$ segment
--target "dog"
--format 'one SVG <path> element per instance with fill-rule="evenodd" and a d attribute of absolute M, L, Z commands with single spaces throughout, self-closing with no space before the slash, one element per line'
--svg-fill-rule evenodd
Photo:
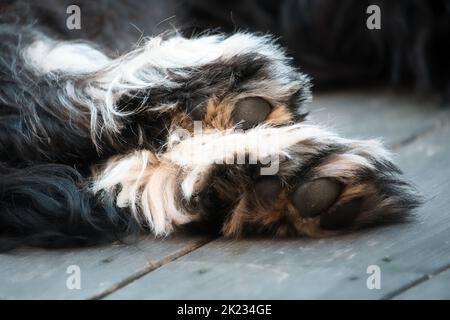
<path fill-rule="evenodd" d="M 402 179 L 401 172 L 391 161 L 390 153 L 376 140 L 352 140 L 343 138 L 308 121 L 307 105 L 311 98 L 310 78 L 296 67 L 287 53 L 271 35 L 238 31 L 228 35 L 214 32 L 187 37 L 175 31 L 146 37 L 127 48 L 109 47 L 96 35 L 64 37 L 64 20 L 69 3 L 48 1 L 45 8 L 21 1 L 9 1 L 0 6 L 0 223 L 1 247 L 6 250 L 24 245 L 52 248 L 95 245 L 119 240 L 144 232 L 162 237 L 180 229 L 206 231 L 237 238 L 252 235 L 327 237 L 386 222 L 402 221 L 421 201 L 412 186 Z M 119 32 L 110 43 L 132 43 Z M 86 14 L 101 16 L 98 11 L 86 10 Z"/>

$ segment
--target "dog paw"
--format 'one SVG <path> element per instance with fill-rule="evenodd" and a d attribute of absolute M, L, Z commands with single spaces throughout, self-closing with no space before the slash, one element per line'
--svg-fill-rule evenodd
<path fill-rule="evenodd" d="M 375 141 L 341 141 L 331 139 L 334 143 L 320 146 L 318 141 L 298 145 L 290 150 L 296 150 L 280 161 L 279 171 L 274 175 L 245 178 L 243 173 L 235 174 L 242 182 L 244 187 L 240 188 L 236 182 L 233 188 L 240 190 L 233 196 L 239 199 L 234 208 L 225 220 L 222 230 L 226 236 L 241 236 L 254 233 L 267 233 L 279 236 L 300 235 L 319 237 L 334 235 L 378 224 L 403 220 L 421 202 L 412 187 L 401 178 L 401 171 L 389 160 L 387 152 Z"/>

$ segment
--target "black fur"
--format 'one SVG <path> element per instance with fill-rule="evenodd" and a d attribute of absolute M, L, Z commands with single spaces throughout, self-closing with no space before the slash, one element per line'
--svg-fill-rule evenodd
<path fill-rule="evenodd" d="M 313 78 L 315 87 L 325 88 L 343 85 L 382 84 L 408 85 L 423 91 L 435 90 L 445 93 L 450 90 L 450 52 L 447 43 L 450 36 L 450 3 L 445 0 L 430 1 L 424 0 L 345 0 L 341 1 L 327 0 L 283 0 L 279 1 L 263 0 L 256 1 L 238 0 L 223 1 L 219 0 L 137 0 L 103 1 L 38 0 L 34 1 L 8 1 L 0 5 L 0 11 L 6 21 L 19 21 L 23 24 L 39 22 L 41 26 L 62 38 L 92 40 L 106 48 L 113 54 L 126 52 L 138 41 L 142 33 L 149 35 L 173 31 L 174 26 L 187 36 L 207 30 L 222 30 L 226 32 L 241 30 L 268 32 L 279 36 L 281 43 L 289 49 L 289 53 L 303 70 Z M 81 6 L 84 27 L 79 30 L 67 30 L 65 10 L 70 3 Z M 366 8 L 370 5 L 378 5 L 381 10 L 381 30 L 370 30 L 366 28 Z"/>
<path fill-rule="evenodd" d="M 226 31 L 243 28 L 278 34 L 303 69 L 311 74 L 320 86 L 338 83 L 355 83 L 391 80 L 397 83 L 415 84 L 426 90 L 436 89 L 445 92 L 449 87 L 449 52 L 445 42 L 449 37 L 449 6 L 447 1 L 400 1 L 393 4 L 387 1 L 345 1 L 339 3 L 327 0 L 307 1 L 254 2 L 178 1 L 142 1 L 138 0 L 106 1 L 71 1 L 67 0 L 0 2 L 0 236 L 0 250 L 22 245 L 56 247 L 109 242 L 137 232 L 140 228 L 131 216 L 115 207 L 112 199 L 87 192 L 92 164 L 100 164 L 111 156 L 142 148 L 157 150 L 165 146 L 169 116 L 147 108 L 124 121 L 120 137 L 100 137 L 100 150 L 92 143 L 89 125 L 89 115 L 80 108 L 74 110 L 69 122 L 67 111 L 59 105 L 57 98 L 65 82 L 84 82 L 83 78 L 60 74 L 56 77 L 37 77 L 25 68 L 20 53 L 30 43 L 34 30 L 40 30 L 57 38 L 90 40 L 107 50 L 111 57 L 130 50 L 142 35 L 133 25 L 148 35 L 170 31 L 170 22 L 187 34 L 221 26 Z M 264 77 L 266 61 L 256 54 L 190 71 L 190 79 L 173 79 L 185 85 L 183 90 L 171 90 L 163 87 L 154 89 L 151 96 L 143 92 L 135 92 L 120 101 L 121 110 L 138 109 L 145 103 L 150 106 L 163 102 L 178 102 L 190 114 L 206 99 L 230 90 L 238 92 L 241 84 L 255 76 Z M 368 4 L 379 4 L 382 8 L 383 30 L 371 32 L 365 28 L 365 9 Z M 82 9 L 83 29 L 67 30 L 65 10 L 69 4 L 78 4 Z M 220 199 L 208 194 L 209 203 L 204 203 L 205 210 L 220 209 L 212 220 L 222 221 L 228 208 L 220 208 Z M 293 110 L 303 103 L 300 91 L 289 104 Z M 297 121 L 301 121 L 306 114 L 296 112 Z M 139 141 L 138 131 L 144 132 L 144 141 Z M 175 14 L 176 18 L 160 23 Z M 324 156 L 333 150 L 323 150 Z"/>
<path fill-rule="evenodd" d="M 119 240 L 129 234 L 137 234 L 139 227 L 129 214 L 118 209 L 113 204 L 113 198 L 108 199 L 99 195 L 94 197 L 87 189 L 86 179 L 81 176 L 79 172 L 72 167 L 64 165 L 52 164 L 33 165 L 18 169 L 0 164 L 0 204 L 1 208 L 0 221 L 0 233 L 2 237 L 0 243 L 0 250 L 7 250 L 22 245 L 49 247 L 83 246 Z"/>
<path fill-rule="evenodd" d="M 152 110 L 152 106 L 157 106 L 163 103 L 178 103 L 181 112 L 191 113 L 201 102 L 213 96 L 220 97 L 229 91 L 240 92 L 240 86 L 256 76 L 263 78 L 268 77 L 265 67 L 268 61 L 259 55 L 245 55 L 225 61 L 221 61 L 195 69 L 185 69 L 190 78 L 173 76 L 172 80 L 183 84 L 180 90 L 163 87 L 153 88 L 151 92 L 133 92 L 121 98 L 119 105 L 121 111 L 133 110 L 133 115 L 122 119 L 120 136 L 101 135 L 98 146 L 94 145 L 91 137 L 90 116 L 85 107 L 74 102 L 75 108 L 69 110 L 62 106 L 59 97 L 64 96 L 63 90 L 67 82 L 78 88 L 86 81 L 84 75 L 71 75 L 56 72 L 50 75 L 37 75 L 27 67 L 22 55 L 25 48 L 34 41 L 34 32 L 45 30 L 46 26 L 22 24 L 29 21 L 29 17 L 23 18 L 17 12 L 17 21 L 8 21 L 15 8 L 28 8 L 28 13 L 39 14 L 33 6 L 18 2 L 17 7 L 9 8 L 2 6 L 3 13 L 0 17 L 0 36 L 3 40 L 0 44 L 0 123 L 1 207 L 0 234 L 3 238 L 0 247 L 11 248 L 15 245 L 62 246 L 89 244 L 111 241 L 138 230 L 137 222 L 112 205 L 112 199 L 96 196 L 88 192 L 90 170 L 114 155 L 120 155 L 138 149 L 160 150 L 165 146 L 171 117 L 166 113 Z M 295 108 L 303 102 L 300 94 L 290 107 Z M 138 132 L 143 133 L 141 142 Z"/>

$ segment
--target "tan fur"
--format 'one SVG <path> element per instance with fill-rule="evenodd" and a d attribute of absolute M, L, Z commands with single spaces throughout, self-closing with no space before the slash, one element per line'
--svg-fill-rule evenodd
<path fill-rule="evenodd" d="M 391 201 L 376 198 L 377 191 L 371 182 L 363 183 L 353 183 L 357 174 L 363 170 L 374 170 L 373 165 L 368 157 L 370 153 L 389 156 L 377 141 L 352 141 L 340 138 L 326 131 L 314 126 L 302 124 L 288 125 L 293 123 L 293 116 L 286 105 L 269 100 L 273 108 L 262 125 L 245 132 L 234 131 L 231 116 L 236 102 L 249 95 L 242 94 L 237 96 L 220 100 L 216 97 L 211 98 L 207 103 L 202 123 L 202 136 L 191 136 L 194 132 L 194 121 L 186 112 L 173 112 L 170 130 L 185 129 L 189 135 L 180 140 L 176 135 L 172 143 L 170 137 L 166 152 L 158 155 L 149 151 L 138 151 L 125 157 L 111 159 L 102 171 L 96 174 L 96 181 L 93 189 L 95 193 L 102 189 L 110 191 L 120 185 L 122 189 L 117 198 L 117 206 L 122 207 L 130 207 L 132 213 L 151 228 L 156 235 L 168 234 L 174 227 L 199 219 L 198 212 L 186 212 L 180 206 L 180 201 L 190 202 L 201 191 L 208 187 L 212 171 L 217 161 L 224 157 L 220 163 L 232 163 L 238 156 L 256 155 L 258 159 L 273 154 L 284 157 L 287 162 L 292 155 L 300 155 L 294 164 L 298 166 L 316 154 L 318 145 L 333 142 L 348 146 L 347 152 L 329 156 L 310 171 L 309 176 L 315 179 L 331 177 L 344 184 L 345 188 L 329 211 L 357 197 L 380 202 L 380 206 L 391 206 Z M 303 218 L 289 199 L 290 188 L 285 180 L 294 168 L 286 164 L 280 177 L 284 184 L 284 188 L 272 205 L 265 205 L 253 195 L 253 190 L 245 188 L 238 195 L 237 204 L 227 217 L 222 227 L 222 233 L 229 237 L 240 237 L 249 232 L 268 233 L 280 237 L 300 235 L 315 237 L 324 237 L 337 235 L 341 232 L 320 229 L 320 217 Z M 358 219 L 369 219 L 372 213 L 367 210 Z M 224 153 L 216 152 L 217 147 L 224 149 Z M 226 192 L 228 187 L 224 186 L 221 192 Z M 201 154 L 207 154 L 206 158 L 201 158 Z M 280 129 L 271 127 L 282 125 Z M 294 187 L 302 182 L 296 181 Z"/>
<path fill-rule="evenodd" d="M 220 101 L 216 98 L 212 98 L 214 99 L 209 100 L 206 110 L 206 114 L 204 118 L 204 125 L 205 129 L 228 129 L 233 127 L 231 120 L 231 114 L 233 109 L 233 105 L 230 101 L 226 100 Z"/>
<path fill-rule="evenodd" d="M 214 129 L 223 130 L 235 127 L 231 120 L 231 115 L 234 109 L 235 104 L 241 99 L 249 96 L 247 95 L 240 95 L 236 97 L 220 100 L 216 97 L 211 98 L 207 103 L 205 116 L 204 114 L 202 122 L 204 132 L 209 132 L 208 129 Z M 271 102 L 272 106 L 272 110 L 266 118 L 265 123 L 275 125 L 283 125 L 292 123 L 293 119 L 293 115 L 289 110 L 286 105 L 278 103 Z M 182 127 L 192 132 L 193 128 L 192 121 L 188 122 L 186 113 L 181 115 L 176 115 L 173 119 L 172 123 L 177 127 Z"/>
<path fill-rule="evenodd" d="M 184 224 L 196 218 L 195 215 L 187 213 L 177 206 L 176 195 L 177 186 L 179 182 L 179 177 L 181 169 L 172 163 L 162 160 L 155 154 L 147 150 L 136 151 L 124 157 L 118 157 L 110 159 L 104 168 L 95 175 L 92 191 L 96 193 L 104 190 L 111 193 L 116 188 L 121 188 L 116 199 L 116 203 L 118 207 L 128 207 L 137 220 L 141 222 L 143 226 L 147 226 L 157 235 L 163 235 L 169 233 L 177 225 Z"/>
<path fill-rule="evenodd" d="M 293 119 L 293 115 L 292 114 L 285 105 L 281 104 L 276 104 L 273 108 L 270 114 L 266 117 L 266 122 L 275 125 L 283 125 L 287 124 L 292 123 Z"/>

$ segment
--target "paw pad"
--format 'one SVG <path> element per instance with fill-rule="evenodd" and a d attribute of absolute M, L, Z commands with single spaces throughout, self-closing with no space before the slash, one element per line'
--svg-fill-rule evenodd
<path fill-rule="evenodd" d="M 246 130 L 254 127 L 265 120 L 268 115 L 271 111 L 271 105 L 267 101 L 262 98 L 258 97 L 248 97 L 250 98 L 245 98 L 237 102 L 231 116 L 231 119 L 234 124 L 240 124 L 240 128 Z"/>
<path fill-rule="evenodd" d="M 362 198 L 358 198 L 349 201 L 340 206 L 335 209 L 325 213 L 321 215 L 320 220 L 320 227 L 329 230 L 333 230 L 343 228 L 350 224 L 358 215 L 360 213 L 362 202 Z"/>
<path fill-rule="evenodd" d="M 298 187 L 291 195 L 292 204 L 296 207 L 302 217 L 314 217 L 325 212 L 328 209 L 334 204 L 341 193 L 342 186 L 338 181 L 326 178 L 321 178 L 316 180 L 306 183 Z"/>

